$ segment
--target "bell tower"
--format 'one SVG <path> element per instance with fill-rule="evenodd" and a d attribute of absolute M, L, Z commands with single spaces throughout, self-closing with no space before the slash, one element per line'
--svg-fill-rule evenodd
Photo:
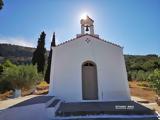
<path fill-rule="evenodd" d="M 86 19 L 81 19 L 80 24 L 81 22 L 81 33 L 82 35 L 87 33 L 93 35 L 94 35 L 94 24 L 93 26 L 94 21 L 95 20 L 93 20 L 88 16 L 86 16 Z"/>
<path fill-rule="evenodd" d="M 99 38 L 99 35 L 95 34 L 94 29 L 94 23 L 93 25 L 94 21 L 95 20 L 93 20 L 88 16 L 87 15 L 85 19 L 81 19 L 80 21 L 81 27 L 81 34 L 77 34 L 77 38 L 81 36 L 86 35 L 88 34 L 93 36 Z"/>

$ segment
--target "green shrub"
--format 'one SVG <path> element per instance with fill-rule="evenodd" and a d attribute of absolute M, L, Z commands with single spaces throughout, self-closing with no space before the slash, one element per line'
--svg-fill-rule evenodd
<path fill-rule="evenodd" d="M 160 94 L 160 70 L 156 69 L 155 71 L 154 69 L 154 72 L 150 74 L 148 78 L 150 86 L 156 91 L 159 96 Z"/>
<path fill-rule="evenodd" d="M 2 66 L 3 64 L 4 69 L 10 67 L 16 67 L 16 65 L 11 62 L 11 61 L 7 59 L 3 62 Z"/>
<path fill-rule="evenodd" d="M 6 67 L 5 68 L 2 74 L 2 81 L 4 81 L 10 83 L 13 89 L 31 88 L 32 87 L 36 85 L 36 83 L 40 81 L 40 79 L 41 81 L 43 76 L 40 74 L 38 74 L 36 66 L 30 65 L 18 65 L 20 66 L 12 65 L 14 66 Z"/>

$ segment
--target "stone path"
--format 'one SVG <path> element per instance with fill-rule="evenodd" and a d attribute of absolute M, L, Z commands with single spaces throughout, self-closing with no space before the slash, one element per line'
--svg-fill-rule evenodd
<path fill-rule="evenodd" d="M 30 95 L 28 96 L 22 97 L 11 99 L 0 101 L 0 110 L 2 110 L 12 106 L 16 104 L 24 101 L 37 96 L 38 95 Z"/>

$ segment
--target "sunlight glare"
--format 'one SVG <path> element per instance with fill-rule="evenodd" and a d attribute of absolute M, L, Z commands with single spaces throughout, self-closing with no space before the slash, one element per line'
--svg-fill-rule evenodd
<path fill-rule="evenodd" d="M 83 13 L 82 15 L 81 13 L 80 19 L 86 20 L 87 18 L 88 13 L 87 15 L 87 13 Z"/>

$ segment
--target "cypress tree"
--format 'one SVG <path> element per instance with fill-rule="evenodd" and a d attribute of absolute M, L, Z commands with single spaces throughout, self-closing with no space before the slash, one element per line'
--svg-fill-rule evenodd
<path fill-rule="evenodd" d="M 39 73 L 42 72 L 40 73 L 44 73 L 45 59 L 45 51 L 46 53 L 45 44 L 45 37 L 46 35 L 44 31 L 41 33 L 39 40 L 38 38 L 38 44 L 36 49 L 33 54 L 32 60 L 32 64 L 34 65 L 37 64 L 37 69 Z"/>
<path fill-rule="evenodd" d="M 3 0 L 0 0 L 0 9 L 2 9 L 2 7 L 4 4 L 3 5 Z"/>
<path fill-rule="evenodd" d="M 52 54 L 52 47 L 55 47 L 56 46 L 55 39 L 55 33 L 53 33 L 53 35 L 51 45 L 49 54 L 47 63 L 47 67 L 45 75 L 45 80 L 48 84 L 50 81 L 50 74 L 51 68 Z"/>

